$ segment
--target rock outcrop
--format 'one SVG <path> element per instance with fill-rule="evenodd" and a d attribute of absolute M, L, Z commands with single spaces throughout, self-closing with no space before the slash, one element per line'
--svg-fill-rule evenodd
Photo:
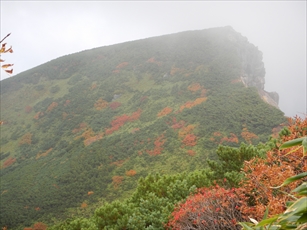
<path fill-rule="evenodd" d="M 258 92 L 262 99 L 269 104 L 278 108 L 279 96 L 277 92 L 268 92 L 264 90 L 265 80 L 265 71 L 264 64 L 262 60 L 262 52 L 258 50 L 258 48 L 252 44 L 248 42 L 247 38 L 238 33 L 229 33 L 228 38 L 232 43 L 237 43 L 238 50 L 237 51 L 240 57 L 242 66 L 242 70 L 240 78 L 243 84 L 247 87 L 256 87 L 258 90 Z M 234 31 L 229 25 L 229 31 Z"/>

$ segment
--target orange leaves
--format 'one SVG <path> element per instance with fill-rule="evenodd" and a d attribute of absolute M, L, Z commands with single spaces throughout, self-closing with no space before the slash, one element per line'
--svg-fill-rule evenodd
<path fill-rule="evenodd" d="M 16 159 L 16 158 L 9 157 L 3 164 L 3 168 L 4 168 L 8 167 L 14 163 L 15 163 Z"/>
<path fill-rule="evenodd" d="M 43 112 L 37 112 L 34 116 L 33 118 L 37 120 L 45 115 L 44 114 Z"/>
<path fill-rule="evenodd" d="M 111 121 L 111 125 L 112 127 L 105 130 L 105 134 L 108 135 L 109 135 L 118 130 L 119 130 L 119 128 L 125 124 L 125 123 L 134 121 L 139 119 L 140 116 L 142 111 L 143 110 L 139 109 L 137 111 L 133 113 L 129 116 L 129 115 L 124 114 L 121 116 L 116 117 L 115 119 Z"/>
<path fill-rule="evenodd" d="M 130 171 L 126 171 L 125 175 L 126 173 L 126 175 L 131 177 L 136 175 L 136 171 L 134 170 L 128 170 Z"/>
<path fill-rule="evenodd" d="M 194 83 L 188 86 L 188 90 L 193 91 L 191 92 L 195 92 L 201 89 L 203 87 L 198 83 Z"/>
<path fill-rule="evenodd" d="M 195 156 L 196 154 L 197 153 L 193 150 L 187 150 L 187 154 L 191 156 Z"/>
<path fill-rule="evenodd" d="M 286 194 L 298 186 L 302 181 L 297 181 L 285 186 L 275 189 L 271 188 L 281 185 L 287 178 L 307 171 L 307 157 L 302 158 L 302 148 L 298 149 L 294 147 L 292 150 L 292 148 L 280 150 L 277 147 L 268 152 L 266 158 L 255 158 L 249 161 L 244 162 L 243 172 L 244 172 L 246 179 L 241 183 L 244 193 L 244 197 L 247 197 L 247 202 L 250 206 L 242 206 L 241 211 L 255 217 L 255 218 L 260 220 L 263 216 L 264 211 L 269 207 L 269 216 L 284 212 L 286 202 L 291 201 L 291 197 Z M 287 128 L 291 133 L 281 137 L 282 141 L 289 141 L 303 136 L 307 134 L 307 118 L 303 119 L 297 117 L 294 119 L 289 119 L 289 125 Z M 292 154 L 288 154 L 290 150 Z"/>
<path fill-rule="evenodd" d="M 192 133 L 195 127 L 195 125 L 189 125 L 185 127 L 183 127 L 181 128 L 178 133 L 179 138 L 184 138 L 186 135 L 191 133 L 191 131 Z"/>
<path fill-rule="evenodd" d="M 154 57 L 151 58 L 146 61 L 148 63 L 154 63 L 158 65 L 159 66 L 161 66 L 162 63 L 158 61 L 156 61 Z"/>
<path fill-rule="evenodd" d="M 1 57 L 2 52 L 3 53 L 13 53 L 12 47 L 11 47 L 7 49 L 6 47 L 6 43 L 3 43 L 1 46 L 0 53 L 0 57 Z M 1 66 L 4 70 L 4 71 L 10 74 L 14 73 L 13 72 L 13 69 L 6 69 L 13 66 L 13 64 L 4 64 Z M 10 37 L 10 33 L 4 37 L 0 42 L 0 45 L 9 35 Z M 4 62 L 4 60 L 0 58 L 0 61 L 0 62 Z"/>
<path fill-rule="evenodd" d="M 87 193 L 89 197 L 91 195 L 95 193 L 92 191 L 90 191 Z"/>
<path fill-rule="evenodd" d="M 64 104 L 65 107 L 69 105 L 71 101 L 70 100 L 66 100 Z"/>
<path fill-rule="evenodd" d="M 193 134 L 187 134 L 182 141 L 182 143 L 186 146 L 195 146 L 197 143 L 197 136 L 196 136 Z"/>
<path fill-rule="evenodd" d="M 172 112 L 172 108 L 168 107 L 166 107 L 158 113 L 157 116 L 160 117 L 164 116 Z"/>
<path fill-rule="evenodd" d="M 84 145 L 87 146 L 91 144 L 96 141 L 103 139 L 104 135 L 104 133 L 99 133 L 101 134 L 98 134 L 94 136 L 88 138 L 84 140 Z"/>
<path fill-rule="evenodd" d="M 85 139 L 85 140 L 90 138 L 95 135 L 93 130 L 91 129 L 93 128 L 90 128 L 88 129 L 84 132 L 83 132 L 81 136 Z"/>
<path fill-rule="evenodd" d="M 80 123 L 78 128 L 73 129 L 72 132 L 73 133 L 77 133 L 82 130 L 84 130 L 87 126 L 87 124 L 83 122 L 84 123 Z"/>
<path fill-rule="evenodd" d="M 176 117 L 173 117 L 172 122 L 171 128 L 172 127 L 174 129 L 180 129 L 184 127 L 185 123 L 183 120 L 182 120 L 178 122 L 177 121 Z"/>
<path fill-rule="evenodd" d="M 91 88 L 90 86 L 90 90 L 93 90 L 97 88 L 97 83 L 92 83 Z"/>
<path fill-rule="evenodd" d="M 164 139 L 162 138 L 164 138 L 164 134 L 163 134 L 158 137 L 156 139 L 154 143 L 154 147 L 155 146 L 153 150 L 146 150 L 146 151 L 149 155 L 153 156 L 161 154 L 162 149 L 163 150 L 162 146 L 163 146 L 166 140 Z"/>
<path fill-rule="evenodd" d="M 183 110 L 183 109 L 187 108 L 191 108 L 204 102 L 207 100 L 207 97 L 200 97 L 202 98 L 198 98 L 193 101 L 189 101 L 184 104 L 185 105 L 180 106 L 180 110 L 178 111 L 182 112 Z"/>
<path fill-rule="evenodd" d="M 26 144 L 30 145 L 32 142 L 32 138 L 33 134 L 29 132 L 25 134 L 21 137 L 21 138 L 19 142 L 19 145 L 23 145 Z"/>
<path fill-rule="evenodd" d="M 251 132 L 249 132 L 246 126 L 245 124 L 242 130 L 241 135 L 245 140 L 246 141 L 251 144 L 252 140 L 251 142 L 252 139 L 257 139 L 258 137 L 257 135 Z"/>
<path fill-rule="evenodd" d="M 116 69 L 120 69 L 123 68 L 128 65 L 128 62 L 123 62 L 121 63 L 116 66 Z"/>
<path fill-rule="evenodd" d="M 49 112 L 50 112 L 59 105 L 58 104 L 57 102 L 52 102 L 48 107 L 46 111 Z"/>
<path fill-rule="evenodd" d="M 107 107 L 108 106 L 108 102 L 104 100 L 101 98 L 100 98 L 95 102 L 94 106 L 96 109 L 97 110 L 101 110 Z"/>
<path fill-rule="evenodd" d="M 113 162 L 112 161 L 111 165 L 116 165 L 117 167 L 121 167 L 125 162 L 125 160 L 121 160 Z"/>
<path fill-rule="evenodd" d="M 245 220 L 245 217 L 240 213 L 239 208 L 242 202 L 238 196 L 236 195 L 239 191 L 239 189 L 235 189 L 227 190 L 218 186 L 211 188 L 203 188 L 198 190 L 198 193 L 189 197 L 186 201 L 178 206 L 172 214 L 172 218 L 167 225 L 170 229 L 190 229 L 191 226 L 193 226 L 197 229 L 237 229 L 237 223 L 240 221 Z"/>
<path fill-rule="evenodd" d="M 170 71 L 170 75 L 172 76 L 178 73 L 181 74 L 182 74 L 186 71 L 184 69 L 178 68 L 173 66 Z"/>
<path fill-rule="evenodd" d="M 210 140 L 218 144 L 222 144 L 223 142 L 238 143 L 239 143 L 238 137 L 233 133 L 232 134 L 231 132 L 229 137 L 217 131 L 213 133 L 213 137 L 210 138 Z"/>
<path fill-rule="evenodd" d="M 45 224 L 41 222 L 37 222 L 39 223 L 35 223 L 33 227 L 33 230 L 46 230 L 48 226 Z"/>
<path fill-rule="evenodd" d="M 115 189 L 119 187 L 119 186 L 122 182 L 124 179 L 124 177 L 122 176 L 113 176 L 112 178 L 112 182 Z"/>
<path fill-rule="evenodd" d="M 36 160 L 43 156 L 47 156 L 52 150 L 54 148 L 51 148 L 46 151 L 47 152 L 42 153 L 38 153 L 36 156 Z"/>
<path fill-rule="evenodd" d="M 87 208 L 88 204 L 85 202 L 84 201 L 81 205 L 81 208 L 84 208 L 82 209 Z"/>

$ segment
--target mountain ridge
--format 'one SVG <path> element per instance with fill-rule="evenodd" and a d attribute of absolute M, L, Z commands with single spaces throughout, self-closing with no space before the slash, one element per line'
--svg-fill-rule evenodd
<path fill-rule="evenodd" d="M 10 78 L 1 81 L 1 186 L 1 226 L 28 226 L 35 220 L 49 216 L 60 218 L 66 215 L 68 209 L 78 207 L 83 203 L 92 204 L 101 199 L 109 201 L 123 197 L 132 192 L 138 179 L 152 173 L 170 174 L 204 168 L 208 159 L 213 160 L 217 158 L 215 150 L 220 143 L 238 147 L 240 142 L 256 144 L 267 140 L 286 119 L 280 110 L 264 102 L 259 95 L 259 90 L 263 90 L 265 72 L 261 52 L 245 38 L 230 27 L 223 27 L 196 31 L 191 31 L 161 36 L 92 49 L 60 57 Z M 269 98 L 270 94 L 263 94 L 262 98 Z"/>

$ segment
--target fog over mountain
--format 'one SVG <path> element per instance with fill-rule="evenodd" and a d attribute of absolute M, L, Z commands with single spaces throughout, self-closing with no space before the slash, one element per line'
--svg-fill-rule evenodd
<path fill-rule="evenodd" d="M 299 1 L 269 2 L 265 1 L 253 2 L 213 2 L 209 1 L 199 2 L 180 1 L 176 2 L 96 2 L 88 1 L 84 2 L 44 1 L 1 1 L 1 38 L 11 32 L 11 36 L 5 41 L 15 49 L 13 54 L 3 56 L 7 63 L 14 63 L 14 75 L 64 55 L 98 47 L 183 31 L 198 30 L 229 25 L 244 36 L 262 52 L 265 69 L 265 90 L 269 92 L 276 91 L 279 95 L 279 108 L 288 116 L 307 114 L 306 105 L 306 1 Z M 1 71 L 1 79 L 12 77 Z"/>

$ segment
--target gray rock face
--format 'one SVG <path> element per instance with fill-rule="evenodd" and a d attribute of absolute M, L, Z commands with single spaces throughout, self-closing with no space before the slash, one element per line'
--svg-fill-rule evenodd
<path fill-rule="evenodd" d="M 265 71 L 264 64 L 262 60 L 262 52 L 258 50 L 258 48 L 252 44 L 248 42 L 247 38 L 246 38 L 239 34 L 229 33 L 228 39 L 237 45 L 237 51 L 241 60 L 242 69 L 240 78 L 245 87 L 256 87 L 261 98 L 266 102 L 278 108 L 279 96 L 277 92 L 267 92 L 264 90 L 265 80 Z M 230 26 L 229 31 L 233 30 Z"/>

